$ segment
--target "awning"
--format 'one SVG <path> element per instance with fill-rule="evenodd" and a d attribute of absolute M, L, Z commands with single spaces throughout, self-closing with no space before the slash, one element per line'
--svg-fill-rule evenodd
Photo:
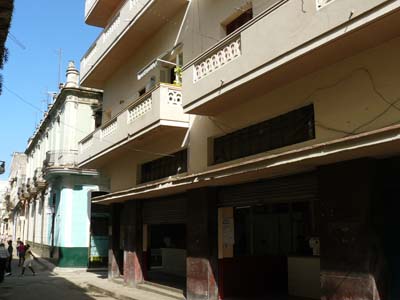
<path fill-rule="evenodd" d="M 137 199 L 145 199 L 170 195 L 184 192 L 191 189 L 210 186 L 232 185 L 262 179 L 278 177 L 315 170 L 318 166 L 365 157 L 386 157 L 400 154 L 400 123 L 377 130 L 345 137 L 334 140 L 276 154 L 266 154 L 265 156 L 241 162 L 232 163 L 230 166 L 216 167 L 201 173 L 175 177 L 175 178 L 139 186 L 126 190 L 116 192 L 93 198 L 92 202 L 100 204 L 108 204 Z"/>
<path fill-rule="evenodd" d="M 182 43 L 178 43 L 177 45 L 166 51 L 161 54 L 154 59 L 144 67 L 140 70 L 138 71 L 137 75 L 137 79 L 140 80 L 152 70 L 157 67 L 160 63 L 164 63 L 169 64 L 176 65 L 175 63 L 167 61 L 163 59 L 164 57 L 171 54 L 178 48 L 182 46 Z"/>

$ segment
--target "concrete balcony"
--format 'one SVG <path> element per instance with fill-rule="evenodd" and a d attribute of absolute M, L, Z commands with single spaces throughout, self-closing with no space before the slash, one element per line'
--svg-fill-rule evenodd
<path fill-rule="evenodd" d="M 335 0 L 313 0 L 295 1 L 281 0 L 276 3 L 184 66 L 183 71 L 183 91 L 185 96 L 183 106 L 186 113 L 205 115 L 215 115 L 234 105 L 247 101 L 251 97 L 257 97 L 288 83 L 359 52 L 377 45 L 400 35 L 400 1 L 372 0 L 349 0 L 345 1 Z"/>
<path fill-rule="evenodd" d="M 50 177 L 60 175 L 82 175 L 97 176 L 98 174 L 95 170 L 91 170 L 83 169 L 78 168 L 78 150 L 70 150 L 66 151 L 60 150 L 62 151 L 48 151 L 46 154 L 46 158 L 43 165 L 43 180 L 37 181 L 38 186 L 38 190 L 44 189 L 47 181 L 52 180 Z"/>
<path fill-rule="evenodd" d="M 116 9 L 123 3 L 123 0 L 85 0 L 85 22 L 90 25 L 101 27 L 106 27 L 110 18 L 111 18 Z"/>
<path fill-rule="evenodd" d="M 35 170 L 33 179 L 34 183 L 34 185 L 37 189 L 39 191 L 43 190 L 46 187 L 47 183 L 45 179 L 43 177 L 43 168 L 40 167 Z"/>
<path fill-rule="evenodd" d="M 71 150 L 65 151 L 59 150 L 61 151 L 48 151 L 46 154 L 46 158 L 44 162 L 44 169 L 46 170 L 50 168 L 67 167 L 73 168 L 77 166 L 77 161 L 78 151 L 76 150 Z"/>
<path fill-rule="evenodd" d="M 126 0 L 119 10 L 115 13 L 106 27 L 81 60 L 81 85 L 98 88 L 102 88 L 105 80 L 121 66 L 134 52 L 141 44 L 166 23 L 173 16 L 184 7 L 188 0 L 168 0 L 168 6 L 164 0 L 145 0 L 141 1 L 135 0 Z"/>
<path fill-rule="evenodd" d="M 140 147 L 140 144 L 155 138 L 159 134 L 171 134 L 171 138 L 180 133 L 185 133 L 189 125 L 189 116 L 184 114 L 182 108 L 182 97 L 181 88 L 167 84 L 158 84 L 160 85 L 139 98 L 132 104 L 122 111 L 112 119 L 81 140 L 79 144 L 80 151 L 78 161 L 80 167 L 92 168 L 96 168 L 99 161 L 107 160 L 111 155 L 130 147 L 131 146 Z"/>

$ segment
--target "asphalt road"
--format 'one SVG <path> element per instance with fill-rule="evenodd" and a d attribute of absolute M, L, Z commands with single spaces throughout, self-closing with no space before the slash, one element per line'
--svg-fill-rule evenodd
<path fill-rule="evenodd" d="M 115 300 L 114 298 L 90 292 L 72 283 L 68 279 L 56 275 L 48 270 L 45 265 L 35 263 L 34 268 L 36 272 L 36 276 L 33 276 L 30 270 L 26 268 L 25 276 L 21 277 L 19 276 L 21 269 L 17 266 L 17 262 L 13 261 L 13 272 L 12 276 L 6 277 L 3 283 L 0 283 L 0 300 L 72 300 L 91 300 L 95 299 L 108 300 Z"/>

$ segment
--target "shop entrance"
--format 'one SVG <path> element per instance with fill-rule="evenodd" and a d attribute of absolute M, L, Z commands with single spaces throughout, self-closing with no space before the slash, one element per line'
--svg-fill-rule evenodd
<path fill-rule="evenodd" d="M 149 225 L 148 236 L 149 243 L 148 248 L 147 280 L 156 283 L 173 287 L 184 290 L 186 286 L 186 224 L 159 224 L 157 225 Z"/>
<path fill-rule="evenodd" d="M 320 299 L 320 272 L 318 214 L 319 201 L 314 197 L 310 189 L 297 190 L 289 190 L 291 182 L 278 179 L 273 182 L 260 182 L 240 186 L 236 186 L 221 193 L 220 203 L 230 204 L 230 206 L 219 207 L 219 286 L 221 299 L 276 299 L 280 300 L 295 299 Z M 275 189 L 279 188 L 279 194 Z"/>
<path fill-rule="evenodd" d="M 143 202 L 143 229 L 144 245 L 143 250 L 146 269 L 144 273 L 145 280 L 151 282 L 179 289 L 185 291 L 186 285 L 186 197 L 178 196 L 147 200 Z"/>

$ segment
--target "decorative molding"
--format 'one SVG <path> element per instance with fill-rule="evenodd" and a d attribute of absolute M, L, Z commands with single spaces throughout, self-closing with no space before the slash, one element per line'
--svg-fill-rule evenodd
<path fill-rule="evenodd" d="M 101 134 L 101 138 L 103 138 L 107 136 L 112 134 L 117 128 L 117 119 L 114 119 L 113 121 L 103 128 L 102 127 Z"/>
<path fill-rule="evenodd" d="M 241 41 L 240 37 L 229 42 L 220 49 L 213 53 L 208 57 L 194 66 L 193 82 L 195 83 L 210 74 L 237 58 L 241 56 Z"/>
<path fill-rule="evenodd" d="M 182 104 L 182 92 L 177 90 L 169 89 L 168 92 L 168 98 L 167 103 L 170 105 L 177 105 L 181 106 Z"/>
<path fill-rule="evenodd" d="M 133 122 L 145 114 L 152 109 L 152 98 L 150 97 L 146 99 L 128 110 L 128 118 L 127 123 L 129 124 Z"/>

